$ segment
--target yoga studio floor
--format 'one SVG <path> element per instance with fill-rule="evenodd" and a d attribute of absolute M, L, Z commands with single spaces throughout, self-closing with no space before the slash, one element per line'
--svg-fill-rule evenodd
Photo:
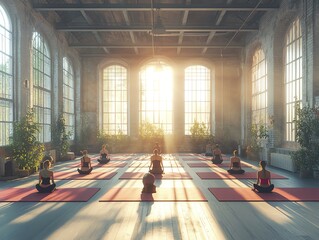
<path fill-rule="evenodd" d="M 188 239 L 192 240 L 197 239 L 271 240 L 286 239 L 290 240 L 299 239 L 305 240 L 318 239 L 319 233 L 319 179 L 300 179 L 297 174 L 269 167 L 274 177 L 275 191 L 269 194 L 258 194 L 249 189 L 255 181 L 255 173 L 258 168 L 256 162 L 244 161 L 245 175 L 239 177 L 228 175 L 226 171 L 229 161 L 229 156 L 224 156 L 224 164 L 215 166 L 204 156 L 192 154 L 164 154 L 165 175 L 156 177 L 157 194 L 141 194 L 142 186 L 141 176 L 148 171 L 149 154 L 112 154 L 110 164 L 100 166 L 93 157 L 94 168 L 92 174 L 82 177 L 77 174 L 76 170 L 79 159 L 73 161 L 57 163 L 53 168 L 56 177 L 57 191 L 49 195 L 36 193 L 34 189 L 38 176 L 34 175 L 21 179 L 0 182 L 0 239 L 6 240 L 25 239 L 44 239 L 61 240 L 82 239 L 86 240 L 103 239 L 117 240 L 134 239 Z"/>

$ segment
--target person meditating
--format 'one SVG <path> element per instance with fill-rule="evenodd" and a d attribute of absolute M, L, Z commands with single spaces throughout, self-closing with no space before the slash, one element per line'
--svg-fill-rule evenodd
<path fill-rule="evenodd" d="M 242 174 L 246 171 L 241 168 L 241 161 L 239 157 L 238 158 L 238 154 L 237 150 L 234 150 L 233 153 L 233 157 L 230 158 L 230 169 L 226 170 L 229 172 L 227 173 L 234 174 Z"/>
<path fill-rule="evenodd" d="M 154 184 L 155 180 L 155 176 L 151 173 L 146 173 L 143 177 L 143 184 L 144 186 L 142 190 L 142 193 L 156 193 L 156 186 Z"/>
<path fill-rule="evenodd" d="M 153 152 L 154 154 L 154 150 L 157 149 L 159 155 L 160 153 L 161 155 L 161 147 L 157 141 L 153 147 Z"/>
<path fill-rule="evenodd" d="M 98 159 L 98 162 L 101 164 L 105 164 L 109 162 L 110 160 L 109 156 L 108 155 L 108 150 L 106 149 L 106 145 L 104 144 L 103 143 L 102 148 L 100 152 L 100 159 Z"/>
<path fill-rule="evenodd" d="M 154 155 L 151 156 L 151 162 L 149 168 L 149 172 L 155 174 L 163 174 L 164 172 L 164 168 L 162 160 L 162 156 L 158 155 L 158 151 L 156 148 L 154 151 Z"/>
<path fill-rule="evenodd" d="M 216 144 L 215 147 L 214 151 L 213 149 L 213 154 L 212 163 L 215 164 L 221 164 L 223 162 L 221 149 L 220 149 L 218 144 Z"/>
<path fill-rule="evenodd" d="M 43 163 L 43 168 L 39 173 L 39 182 L 40 183 L 36 184 L 36 189 L 41 193 L 49 193 L 53 192 L 56 188 L 56 184 L 54 182 L 53 171 L 50 171 L 49 169 L 51 165 L 50 161 L 49 160 L 45 160 Z M 52 181 L 52 184 L 49 182 Z"/>
<path fill-rule="evenodd" d="M 257 183 L 255 184 L 253 184 L 253 189 L 251 190 L 256 190 L 259 192 L 263 193 L 267 193 L 271 192 L 274 188 L 274 184 L 271 184 L 271 175 L 269 171 L 265 169 L 267 164 L 266 161 L 260 161 L 259 166 L 260 164 L 261 170 L 257 172 Z"/>
<path fill-rule="evenodd" d="M 81 164 L 80 169 L 78 169 L 76 170 L 80 173 L 78 174 L 87 174 L 91 173 L 92 169 L 93 169 L 91 165 L 91 159 L 88 155 L 88 151 L 87 150 L 83 150 L 82 152 L 83 156 L 81 159 Z"/>

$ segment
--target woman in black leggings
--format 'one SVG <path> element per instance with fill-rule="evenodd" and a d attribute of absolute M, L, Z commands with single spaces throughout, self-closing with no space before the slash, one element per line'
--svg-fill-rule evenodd
<path fill-rule="evenodd" d="M 55 185 L 54 180 L 53 171 L 50 171 L 49 169 L 51 165 L 50 161 L 49 160 L 45 160 L 43 163 L 43 168 L 39 173 L 39 182 L 40 183 L 36 184 L 36 189 L 41 193 L 49 193 L 53 192 L 56 188 L 56 183 Z M 52 184 L 50 183 L 51 181 L 52 183 Z"/>

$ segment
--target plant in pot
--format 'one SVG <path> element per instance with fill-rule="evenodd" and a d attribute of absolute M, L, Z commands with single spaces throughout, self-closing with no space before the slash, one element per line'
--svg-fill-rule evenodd
<path fill-rule="evenodd" d="M 33 172 L 37 170 L 42 159 L 44 154 L 44 145 L 38 141 L 37 142 L 36 136 L 39 131 L 39 127 L 34 121 L 34 115 L 32 111 L 33 110 L 29 110 L 24 118 L 18 121 L 13 124 L 13 131 L 12 135 L 10 139 L 11 142 L 9 147 L 11 154 L 13 160 L 15 160 L 18 168 L 16 171 L 19 177 L 26 176 Z"/>
<path fill-rule="evenodd" d="M 191 135 L 192 150 L 197 153 L 200 153 L 205 152 L 205 147 L 207 143 L 212 142 L 214 138 L 213 137 L 209 132 L 209 127 L 203 122 L 199 122 L 195 119 L 194 123 L 193 124 L 190 129 Z"/>
<path fill-rule="evenodd" d="M 249 143 L 246 150 L 247 157 L 252 160 L 260 160 L 260 154 L 262 150 L 262 145 L 265 140 L 269 137 L 268 132 L 267 126 L 265 124 L 261 123 L 257 124 L 253 124 L 251 125 L 249 130 L 250 134 L 249 133 L 250 137 Z"/>
<path fill-rule="evenodd" d="M 153 146 L 155 142 L 157 142 L 162 146 L 163 146 L 164 138 L 164 130 L 154 124 L 148 122 L 144 122 L 140 124 L 139 129 L 139 137 L 141 141 L 141 142 L 144 147 L 143 151 L 146 152 L 152 152 L 152 146 Z"/>
<path fill-rule="evenodd" d="M 59 160 L 64 159 L 67 157 L 67 153 L 69 149 L 70 145 L 69 141 L 71 134 L 70 132 L 67 132 L 65 121 L 65 120 L 62 114 L 57 118 L 55 125 L 53 125 L 52 134 L 52 139 L 53 145 L 57 152 L 57 156 Z"/>
<path fill-rule="evenodd" d="M 295 113 L 295 117 L 293 121 L 295 125 L 295 138 L 297 143 L 298 141 L 300 148 L 296 151 L 291 153 L 291 156 L 296 166 L 299 171 L 301 177 L 313 177 L 313 171 L 317 168 L 319 155 L 318 151 L 319 147 L 319 109 L 314 107 L 306 106 L 301 108 L 300 104 L 296 104 Z"/>

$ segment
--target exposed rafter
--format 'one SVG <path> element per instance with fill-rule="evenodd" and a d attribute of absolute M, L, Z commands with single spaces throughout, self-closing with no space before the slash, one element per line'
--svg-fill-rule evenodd
<path fill-rule="evenodd" d="M 106 25 L 100 26 L 71 26 L 59 25 L 55 28 L 60 31 L 72 31 L 85 32 L 90 31 L 113 32 L 148 32 L 152 30 L 152 26 L 104 26 Z M 208 32 L 214 31 L 227 32 L 238 32 L 236 31 L 245 32 L 251 32 L 258 31 L 258 27 L 244 27 L 240 29 L 235 27 L 217 26 L 165 26 L 165 32 L 177 32 L 181 31 L 188 32 Z"/>
<path fill-rule="evenodd" d="M 73 4 L 65 3 L 63 4 L 56 3 L 52 4 L 34 4 L 33 8 L 38 11 L 79 11 L 83 10 L 88 11 L 148 11 L 151 9 L 151 4 L 117 4 L 103 3 L 95 4 L 97 3 L 83 4 Z M 224 11 L 222 10 L 231 11 L 252 11 L 254 8 L 254 4 L 242 4 L 238 5 L 234 4 L 229 5 L 225 4 L 216 4 L 213 3 L 209 4 L 154 4 L 154 9 L 160 9 L 164 11 L 187 11 L 185 10 L 194 11 Z M 278 4 L 266 4 L 258 7 L 257 11 L 264 11 L 275 10 L 279 8 Z"/>

